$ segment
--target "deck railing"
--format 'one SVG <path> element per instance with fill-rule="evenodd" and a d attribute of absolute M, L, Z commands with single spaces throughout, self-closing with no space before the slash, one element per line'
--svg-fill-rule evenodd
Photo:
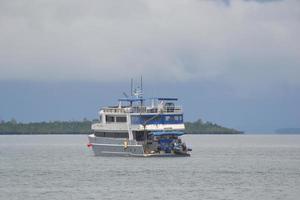
<path fill-rule="evenodd" d="M 112 108 L 106 107 L 108 108 L 103 108 L 103 111 L 106 113 L 181 113 L 182 111 L 182 107 L 180 106 L 165 106 L 161 108 L 156 107 L 152 107 L 138 106 L 139 107 L 135 107 L 117 108 Z"/>
<path fill-rule="evenodd" d="M 107 113 L 127 113 L 127 111 L 123 108 L 103 108 L 103 111 Z"/>

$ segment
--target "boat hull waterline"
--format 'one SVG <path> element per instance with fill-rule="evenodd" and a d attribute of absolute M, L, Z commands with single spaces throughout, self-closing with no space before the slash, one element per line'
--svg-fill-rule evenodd
<path fill-rule="evenodd" d="M 153 154 L 149 153 L 144 153 L 144 149 L 143 145 L 137 145 L 139 144 L 131 145 L 127 145 L 125 146 L 123 141 L 123 144 L 116 142 L 116 144 L 110 144 L 92 143 L 95 142 L 94 138 L 95 136 L 90 134 L 89 139 L 89 143 L 86 145 L 93 150 L 95 156 L 104 156 L 111 157 L 109 156 L 126 157 L 188 157 L 191 155 L 188 153 L 182 153 L 174 152 L 174 151 L 170 153 L 161 152 Z"/>

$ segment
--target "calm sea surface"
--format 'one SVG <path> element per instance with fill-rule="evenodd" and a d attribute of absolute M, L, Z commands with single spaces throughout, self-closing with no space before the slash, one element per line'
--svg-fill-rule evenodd
<path fill-rule="evenodd" d="M 100 200 L 111 199 L 158 199 L 187 200 L 210 199 L 214 200 L 223 199 L 250 200 L 254 199 L 265 200 L 271 199 L 296 200 L 300 199 L 300 136 L 294 135 L 220 135 L 184 136 L 185 141 L 191 145 L 193 149 L 192 156 L 188 158 L 148 158 L 94 157 L 91 151 L 86 146 L 87 140 L 86 136 L 72 136 L 47 135 L 43 136 L 0 136 L 0 200 L 28 200 L 37 199 L 41 200 L 68 199 L 96 199 Z"/>

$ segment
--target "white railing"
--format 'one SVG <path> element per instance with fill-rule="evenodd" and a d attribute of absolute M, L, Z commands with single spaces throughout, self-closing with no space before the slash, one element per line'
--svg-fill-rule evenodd
<path fill-rule="evenodd" d="M 123 108 L 103 108 L 103 112 L 108 113 L 126 113 L 126 110 Z"/>
<path fill-rule="evenodd" d="M 103 108 L 103 112 L 106 113 L 182 113 L 182 111 L 183 111 L 181 106 L 171 106 L 167 107 L 165 106 L 161 108 L 155 107 L 149 108 L 151 107 L 146 107 L 142 106 L 144 107 L 137 107 L 119 108 Z"/>
<path fill-rule="evenodd" d="M 122 131 L 126 131 L 128 130 L 127 123 L 117 123 L 113 122 L 115 123 L 108 123 L 102 124 L 104 123 L 98 123 L 92 124 L 92 129 L 95 130 L 109 130 Z"/>

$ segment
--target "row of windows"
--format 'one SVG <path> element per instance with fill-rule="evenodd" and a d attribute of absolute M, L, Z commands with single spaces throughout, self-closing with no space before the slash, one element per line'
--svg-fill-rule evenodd
<path fill-rule="evenodd" d="M 124 133 L 110 132 L 97 132 L 96 131 L 95 136 L 100 137 L 116 138 L 128 138 L 128 133 Z"/>
<path fill-rule="evenodd" d="M 165 116 L 165 121 L 182 121 L 183 120 L 183 116 L 181 115 L 172 115 L 170 116 Z"/>
<path fill-rule="evenodd" d="M 181 115 L 142 115 L 138 116 L 132 116 L 131 119 L 132 124 L 172 124 L 183 123 L 183 116 Z"/>
<path fill-rule="evenodd" d="M 183 116 L 181 115 L 137 115 L 135 116 L 131 116 L 131 123 L 134 124 L 145 124 L 143 123 L 150 124 L 170 124 L 183 123 Z M 127 121 L 127 120 L 126 116 L 117 116 L 105 115 L 106 123 L 126 123 Z"/>
<path fill-rule="evenodd" d="M 95 136 L 99 137 L 116 138 L 128 138 L 128 133 L 126 132 L 94 132 Z M 143 132 L 133 132 L 133 134 L 134 138 L 138 141 L 143 141 L 145 138 L 145 133 Z"/>
<path fill-rule="evenodd" d="M 127 121 L 127 120 L 126 116 L 112 116 L 106 115 L 106 122 L 109 123 L 115 123 L 113 122 L 122 123 L 126 123 Z"/>

